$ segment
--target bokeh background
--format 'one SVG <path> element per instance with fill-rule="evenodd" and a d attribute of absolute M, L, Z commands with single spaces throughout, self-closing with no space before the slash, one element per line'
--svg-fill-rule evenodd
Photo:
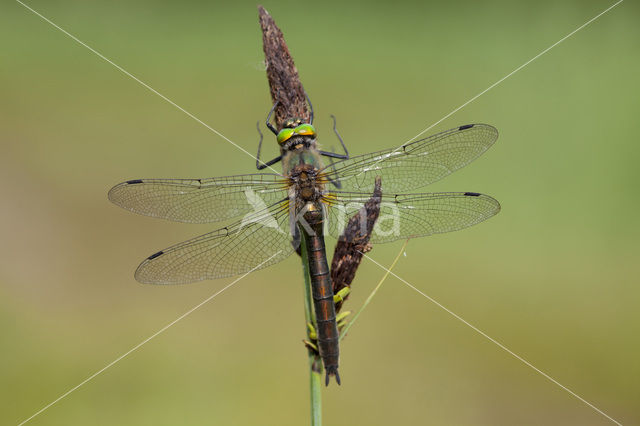
<path fill-rule="evenodd" d="M 496 145 L 474 163 L 427 189 L 435 191 L 476 191 L 491 194 L 503 203 L 500 215 L 466 231 L 411 241 L 395 272 L 622 423 L 640 424 L 639 212 L 639 6 L 628 0 L 434 128 L 431 133 L 471 122 L 490 122 L 502 132 Z M 144 177 L 205 177 L 253 172 L 255 161 L 18 4 L 7 1 L 0 17 L 0 194 L 0 424 L 19 423 L 231 281 L 227 279 L 184 286 L 160 287 L 137 284 L 132 275 L 140 260 L 161 248 L 215 228 L 166 222 L 131 214 L 107 202 L 107 190 L 122 180 Z M 264 2 L 282 29 L 315 107 L 321 141 L 333 146 L 329 114 L 334 113 L 352 155 L 401 144 L 612 4 L 607 1 L 489 1 L 481 2 Z M 279 265 L 254 273 L 31 421 L 32 425 L 302 425 L 308 423 L 307 358 L 301 343 L 304 331 L 300 262 L 294 256 Z M 323 390 L 326 425 L 541 425 L 605 425 L 611 422 L 397 280 L 389 279 L 342 344 L 341 373 L 344 385 Z M 30 0 L 26 3 L 251 152 L 257 144 L 255 125 L 270 108 L 255 2 L 61 1 Z M 348 308 L 358 308 L 384 272 L 366 260 L 360 268 Z M 402 244 L 375 247 L 370 256 L 388 266 Z M 267 144 L 267 156 L 276 152 L 275 144 Z"/>

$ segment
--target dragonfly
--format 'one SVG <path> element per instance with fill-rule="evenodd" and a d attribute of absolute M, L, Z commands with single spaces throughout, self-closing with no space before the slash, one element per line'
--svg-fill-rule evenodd
<path fill-rule="evenodd" d="M 259 173 L 197 179 L 133 179 L 118 184 L 109 191 L 108 198 L 118 206 L 138 214 L 186 223 L 212 223 L 230 221 L 226 226 L 159 251 L 147 257 L 134 272 L 137 282 L 154 284 L 180 284 L 228 277 L 275 265 L 302 248 L 307 252 L 316 322 L 317 347 L 325 369 L 327 386 L 332 375 L 339 385 L 339 333 L 336 323 L 335 303 L 324 241 L 326 235 L 339 237 L 350 216 L 358 212 L 370 197 L 377 181 L 381 183 L 382 191 L 379 216 L 370 239 L 371 245 L 459 230 L 486 220 L 499 212 L 500 203 L 490 196 L 474 192 L 406 193 L 440 180 L 474 160 L 483 153 L 497 140 L 498 131 L 488 124 L 467 124 L 393 148 L 351 157 L 337 131 L 345 155 L 319 150 L 317 132 L 313 124 L 313 113 L 309 120 L 290 118 L 278 131 L 268 120 L 266 125 L 276 136 L 280 151 L 279 156 L 265 163 L 259 160 L 262 135 L 259 143 L 256 167 L 261 170 L 281 161 L 283 173 Z M 331 158 L 331 164 L 324 165 L 323 157 Z"/>

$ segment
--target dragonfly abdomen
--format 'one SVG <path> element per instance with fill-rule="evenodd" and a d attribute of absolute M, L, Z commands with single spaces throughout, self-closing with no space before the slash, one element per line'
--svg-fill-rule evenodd
<path fill-rule="evenodd" d="M 308 256 L 313 300 L 317 326 L 317 339 L 318 347 L 326 372 L 326 384 L 328 384 L 331 375 L 336 376 L 336 382 L 340 385 L 340 378 L 338 373 L 339 357 L 339 335 L 336 322 L 335 304 L 333 298 L 333 292 L 322 230 L 322 218 L 318 219 L 314 212 L 309 212 L 304 216 L 312 231 L 311 233 L 301 225 Z"/>

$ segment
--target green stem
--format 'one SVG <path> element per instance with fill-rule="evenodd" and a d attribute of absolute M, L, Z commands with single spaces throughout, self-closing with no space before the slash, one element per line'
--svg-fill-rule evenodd
<path fill-rule="evenodd" d="M 311 414 L 311 426 L 322 426 L 322 403 L 321 398 L 322 376 L 322 362 L 319 356 L 312 351 L 308 350 L 310 376 L 310 392 Z M 316 323 L 313 305 L 312 293 L 308 259 L 305 242 L 301 241 L 301 256 L 304 280 L 304 302 L 306 323 L 315 325 Z M 305 325 L 305 332 L 309 331 Z"/>

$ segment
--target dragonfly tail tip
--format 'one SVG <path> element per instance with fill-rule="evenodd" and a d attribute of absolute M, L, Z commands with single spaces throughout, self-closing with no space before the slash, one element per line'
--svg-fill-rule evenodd
<path fill-rule="evenodd" d="M 328 367 L 326 370 L 325 382 L 325 386 L 329 386 L 328 385 L 330 381 L 330 378 L 332 375 L 335 376 L 336 382 L 339 386 L 341 382 L 337 367 Z"/>

